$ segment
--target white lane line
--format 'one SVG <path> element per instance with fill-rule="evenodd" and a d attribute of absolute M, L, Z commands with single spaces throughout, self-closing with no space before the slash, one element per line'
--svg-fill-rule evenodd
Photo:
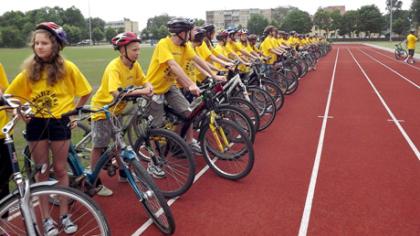
<path fill-rule="evenodd" d="M 333 88 L 335 77 L 336 69 L 340 48 L 338 48 L 335 61 L 333 72 L 332 74 L 330 87 L 324 114 L 323 117 L 323 121 L 320 133 L 318 145 L 316 155 L 309 185 L 304 209 L 302 217 L 298 235 L 301 236 L 306 236 L 308 228 L 310 217 L 313 200 L 316 183 L 319 170 L 320 163 L 323 146 L 327 123 L 331 100 L 332 96 Z"/>
<path fill-rule="evenodd" d="M 386 120 L 389 122 L 394 122 L 394 120 L 390 119 Z M 406 122 L 403 120 L 396 120 L 399 122 Z"/>
<path fill-rule="evenodd" d="M 333 116 L 329 116 L 326 118 L 330 119 L 335 118 Z M 324 116 L 316 116 L 319 118 L 324 118 Z"/>
<path fill-rule="evenodd" d="M 373 60 L 382 65 L 405 80 L 414 86 L 418 89 L 420 89 L 420 86 L 418 85 L 414 82 L 405 77 L 398 72 L 386 65 L 379 61 L 375 58 L 371 56 L 359 49 L 358 50 Z"/>
<path fill-rule="evenodd" d="M 387 111 L 390 117 L 398 128 L 405 139 L 411 148 L 418 159 L 420 162 L 420 153 L 416 146 L 405 131 L 398 120 L 393 113 L 389 107 L 372 82 L 364 70 L 354 56 L 351 51 L 352 50 L 347 49 L 351 55 L 361 71 L 373 89 L 383 105 Z"/>
<path fill-rule="evenodd" d="M 372 50 L 369 51 L 372 51 L 378 54 L 383 55 L 383 56 L 394 60 L 401 64 L 407 65 L 415 69 L 420 71 L 420 68 L 412 65 L 410 64 L 405 63 L 402 61 L 396 60 L 395 57 L 389 56 L 378 51 L 371 47 Z"/>
<path fill-rule="evenodd" d="M 134 236 L 138 236 L 144 233 L 147 229 L 149 227 L 153 224 L 153 221 L 150 219 L 149 219 L 139 228 L 131 235 Z M 196 173 L 193 183 L 195 183 L 209 168 L 209 166 L 207 164 L 197 175 Z M 167 202 L 170 207 L 179 197 L 177 197 L 172 199 L 171 199 Z"/>

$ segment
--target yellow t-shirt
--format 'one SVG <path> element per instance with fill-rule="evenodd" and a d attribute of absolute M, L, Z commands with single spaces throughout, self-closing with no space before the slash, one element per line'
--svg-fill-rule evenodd
<path fill-rule="evenodd" d="M 112 92 L 118 91 L 118 88 L 126 88 L 133 85 L 136 86 L 142 86 L 145 82 L 145 76 L 143 71 L 139 63 L 137 62 L 134 63 L 132 68 L 130 69 L 123 63 L 120 57 L 117 57 L 110 62 L 107 66 L 104 72 L 99 89 L 97 91 L 92 98 L 91 105 L 92 107 L 97 109 L 102 107 L 112 102 L 114 98 Z M 125 107 L 126 103 L 123 102 L 109 109 L 114 114 L 119 114 Z M 93 116 L 92 119 L 95 120 L 105 119 L 105 113 L 98 113 Z"/>
<path fill-rule="evenodd" d="M 289 45 L 291 46 L 295 46 L 298 42 L 297 43 L 297 38 L 293 37 L 289 37 L 288 42 Z"/>
<path fill-rule="evenodd" d="M 9 85 L 7 77 L 3 67 L 1 63 L 0 65 L 0 91 L 4 92 L 7 88 Z M 3 126 L 7 124 L 8 120 L 7 114 L 6 111 L 2 110 L 4 111 L 0 111 L 0 132 L 3 127 Z M 0 134 L 0 139 L 4 139 L 5 137 L 1 131 Z"/>
<path fill-rule="evenodd" d="M 152 84 L 154 89 L 154 94 L 164 94 L 169 90 L 171 86 L 175 84 L 176 79 L 176 75 L 172 73 L 169 66 L 167 62 L 170 60 L 175 60 L 181 67 L 185 61 L 190 60 L 196 55 L 193 49 L 189 43 L 184 46 L 179 46 L 173 43 L 172 39 L 168 35 L 168 37 L 160 40 L 156 46 L 154 50 L 146 76 L 146 80 Z"/>
<path fill-rule="evenodd" d="M 275 63 L 277 59 L 277 55 L 271 52 L 270 49 L 274 48 L 273 43 L 272 37 L 271 36 L 267 36 L 261 44 L 260 47 L 262 54 L 266 57 L 271 57 L 271 59 L 266 63 L 269 64 L 274 64 L 274 61 Z"/>
<path fill-rule="evenodd" d="M 212 54 L 216 56 L 219 56 L 218 52 L 214 49 L 216 48 L 210 45 L 208 47 Z"/>
<path fill-rule="evenodd" d="M 61 118 L 61 114 L 62 114 L 75 109 L 75 105 L 74 100 L 75 96 L 80 97 L 87 95 L 93 90 L 86 78 L 72 62 L 65 59 L 64 66 L 66 72 L 63 78 L 59 79 L 53 86 L 48 85 L 47 78 L 47 71 L 42 71 L 40 80 L 35 82 L 30 81 L 26 71 L 19 73 L 7 89 L 5 93 L 23 98 L 21 102 L 25 102 L 24 98 L 34 104 L 33 111 L 35 117 L 42 118 Z"/>
<path fill-rule="evenodd" d="M 214 47 L 214 51 L 217 53 L 226 57 L 228 57 L 229 54 L 225 47 L 220 44 L 218 44 Z M 223 66 L 218 63 L 215 63 L 216 68 L 220 70 L 226 70 Z"/>
<path fill-rule="evenodd" d="M 183 60 L 180 65 L 189 78 L 195 83 L 196 83 L 197 79 L 197 73 L 199 73 L 197 68 L 196 67 L 193 62 L 193 60 L 192 58 L 188 60 Z M 182 88 L 181 82 L 180 84 L 179 81 L 176 81 L 175 83 L 178 88 Z M 196 48 L 194 48 L 191 42 L 187 42 L 187 44 L 191 46 L 193 49 L 196 54 Z"/>
<path fill-rule="evenodd" d="M 232 53 L 234 53 L 238 55 L 241 55 L 240 50 L 240 44 L 237 44 L 237 42 L 233 42 L 231 41 L 226 43 L 225 48 L 228 53 L 228 55 Z M 235 59 L 236 58 L 230 57 L 231 59 Z"/>
<path fill-rule="evenodd" d="M 198 56 L 207 62 L 209 62 L 211 61 L 210 57 L 212 54 L 212 53 L 206 44 L 206 43 L 203 42 L 200 46 L 196 47 L 195 50 Z M 196 80 L 200 82 L 201 82 L 206 78 L 197 68 L 196 70 Z"/>
<path fill-rule="evenodd" d="M 407 49 L 414 49 L 416 48 L 416 44 L 417 38 L 415 35 L 411 34 L 410 33 L 407 37 Z"/>

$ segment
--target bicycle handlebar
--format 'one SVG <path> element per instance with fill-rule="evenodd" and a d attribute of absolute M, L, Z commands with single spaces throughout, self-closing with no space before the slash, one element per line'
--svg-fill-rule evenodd
<path fill-rule="evenodd" d="M 141 97 L 138 95 L 125 95 L 133 91 L 138 89 L 142 89 L 144 87 L 137 87 L 131 86 L 129 87 L 124 89 L 120 88 L 118 88 L 118 94 L 113 100 L 110 104 L 106 105 L 101 108 L 94 110 L 90 108 L 90 106 L 77 107 L 77 108 L 71 111 L 65 113 L 60 116 L 64 117 L 68 117 L 71 116 L 84 114 L 89 113 L 95 113 L 102 112 L 115 105 L 120 101 L 123 99 L 129 99 Z"/>

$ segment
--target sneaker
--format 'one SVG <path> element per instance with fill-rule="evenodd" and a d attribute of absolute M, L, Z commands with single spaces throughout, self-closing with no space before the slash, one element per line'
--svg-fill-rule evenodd
<path fill-rule="evenodd" d="M 202 151 L 199 143 L 197 140 L 193 139 L 193 140 L 189 145 L 193 153 L 197 155 L 202 155 Z"/>
<path fill-rule="evenodd" d="M 56 226 L 55 227 L 55 222 L 50 218 L 46 218 L 43 223 L 44 231 L 44 235 L 47 236 L 54 236 L 58 235 L 58 230 Z"/>
<path fill-rule="evenodd" d="M 108 188 L 107 187 L 103 185 L 99 185 L 97 188 L 98 190 L 96 194 L 99 196 L 103 196 L 105 197 L 113 195 L 113 191 Z"/>
<path fill-rule="evenodd" d="M 62 216 L 61 219 L 61 225 L 63 228 L 65 233 L 68 234 L 72 234 L 76 232 L 78 230 L 78 226 L 74 224 L 72 220 L 71 220 L 69 215 L 65 214 L 67 215 Z M 112 191 L 111 192 L 112 194 Z"/>
<path fill-rule="evenodd" d="M 150 161 L 148 164 L 147 172 L 152 176 L 155 178 L 163 178 L 165 177 L 165 173 L 159 166 L 155 165 L 153 165 Z"/>

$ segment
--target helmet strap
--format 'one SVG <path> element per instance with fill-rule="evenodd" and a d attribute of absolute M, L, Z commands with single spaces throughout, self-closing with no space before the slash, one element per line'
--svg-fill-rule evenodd
<path fill-rule="evenodd" d="M 188 40 L 184 38 L 183 39 L 180 35 L 180 33 L 183 33 L 181 32 L 179 33 L 177 33 L 176 36 L 181 40 L 181 44 L 179 45 L 184 46 L 186 45 L 184 44 L 186 44 Z M 188 31 L 182 31 L 185 32 L 187 34 Z"/>
<path fill-rule="evenodd" d="M 133 66 L 135 62 L 135 60 L 131 60 L 128 56 L 127 49 L 127 45 L 124 45 L 125 54 L 124 57 L 131 63 L 129 67 L 131 69 Z"/>

